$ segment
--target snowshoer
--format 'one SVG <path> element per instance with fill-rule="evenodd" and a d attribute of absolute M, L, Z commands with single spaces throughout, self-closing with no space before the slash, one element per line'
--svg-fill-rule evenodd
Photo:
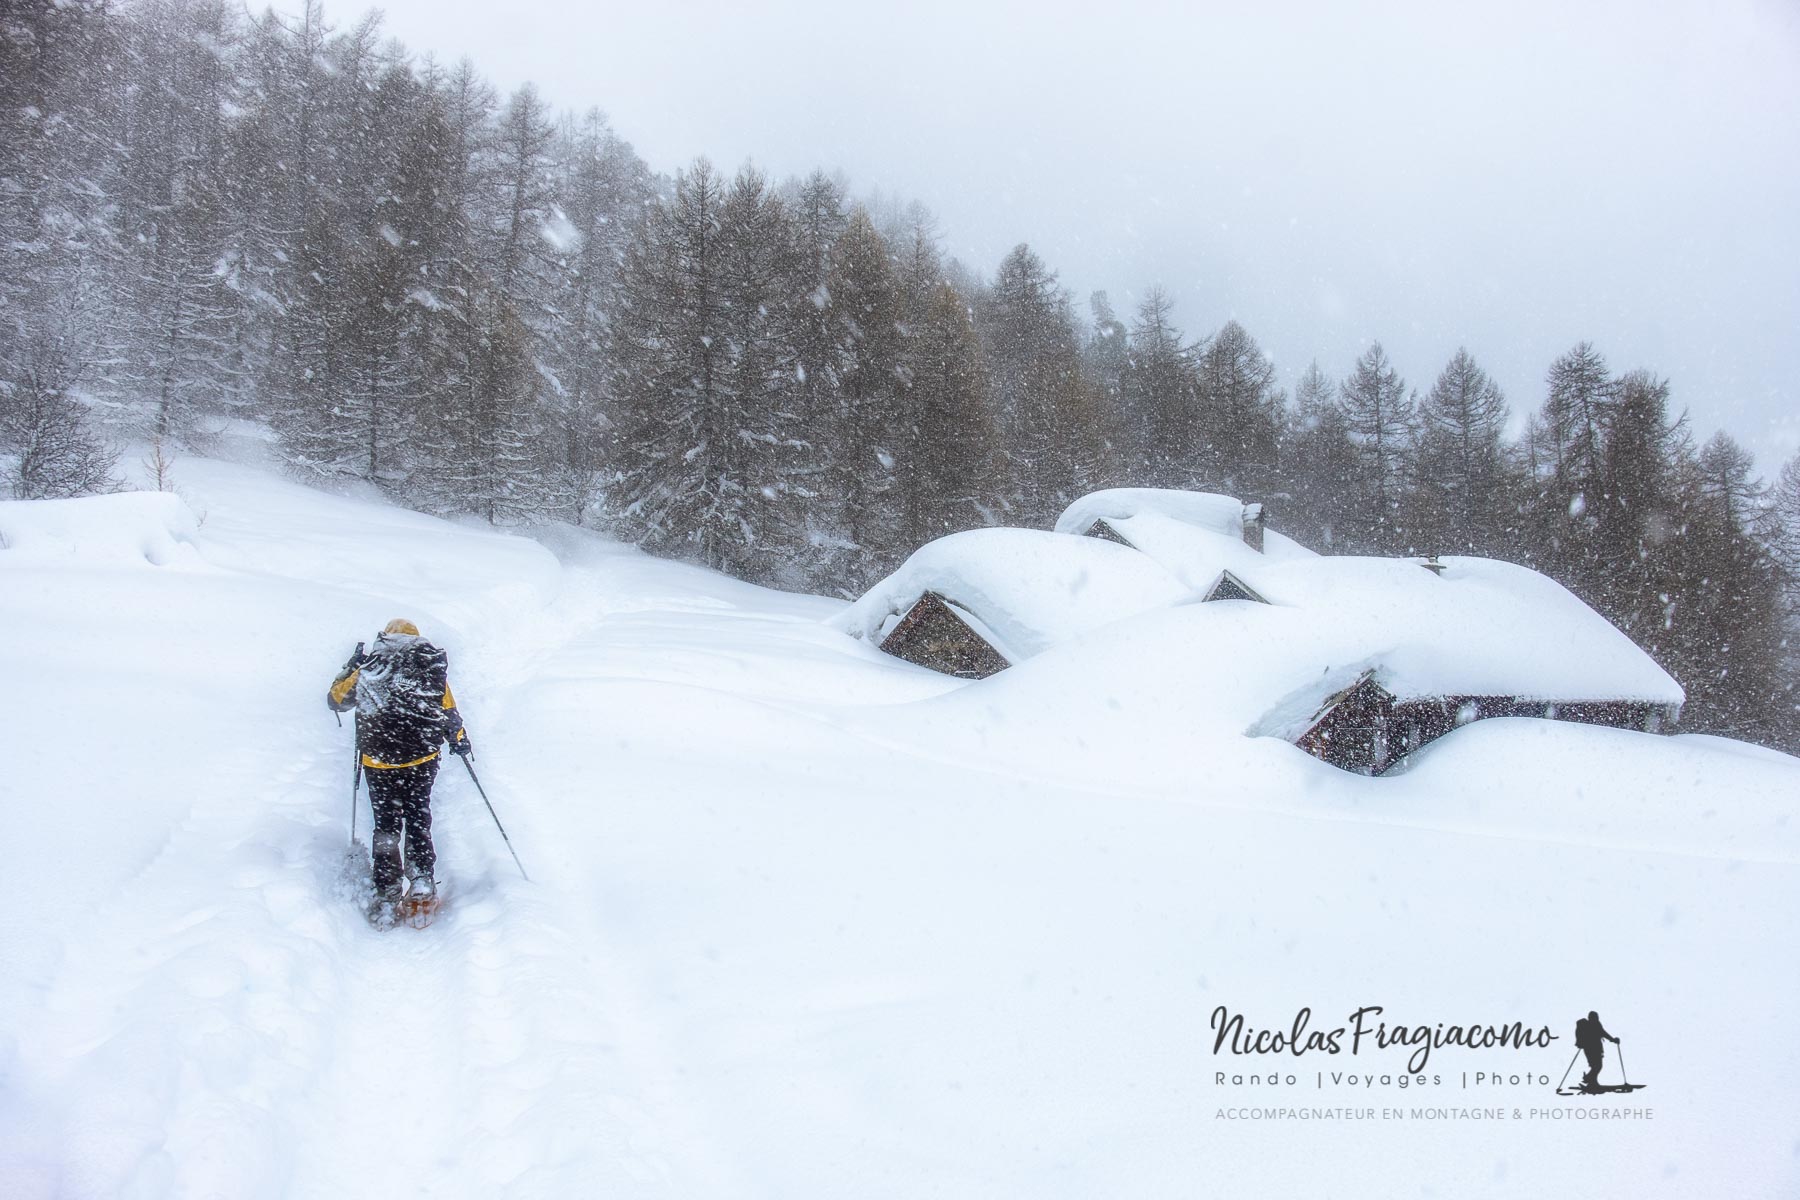
<path fill-rule="evenodd" d="M 1603 1040 L 1609 1040 L 1618 1045 L 1619 1040 L 1605 1030 L 1596 1012 L 1591 1011 L 1586 1018 L 1577 1020 L 1575 1028 L 1575 1046 L 1587 1056 L 1588 1068 L 1582 1079 L 1583 1090 L 1596 1090 L 1603 1059 Z"/>
<path fill-rule="evenodd" d="M 335 711 L 356 710 L 358 752 L 368 786 L 374 825 L 372 856 L 375 894 L 372 907 L 429 901 L 435 897 L 435 853 L 431 838 L 430 797 L 445 740 L 455 754 L 467 756 L 473 751 L 449 685 L 446 653 L 422 637 L 413 622 L 396 618 L 378 635 L 374 650 L 364 654 L 361 644 L 328 689 L 328 705 Z"/>

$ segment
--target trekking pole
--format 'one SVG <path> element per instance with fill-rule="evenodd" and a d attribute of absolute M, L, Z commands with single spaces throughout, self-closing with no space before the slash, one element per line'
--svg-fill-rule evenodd
<path fill-rule="evenodd" d="M 356 841 L 356 836 L 360 782 L 362 771 L 360 747 L 353 747 L 354 761 L 353 788 L 351 810 L 351 826 L 350 839 L 353 846 Z"/>
<path fill-rule="evenodd" d="M 363 771 L 360 749 L 360 712 L 354 721 L 353 754 L 353 786 L 351 808 L 350 843 L 353 848 L 356 844 L 357 821 L 359 802 L 360 779 Z M 341 726 L 341 714 L 339 720 Z"/>
<path fill-rule="evenodd" d="M 362 769 L 360 749 L 360 710 L 355 718 L 353 746 L 354 767 L 350 830 L 350 842 L 353 847 L 356 842 L 357 811 Z M 352 657 L 353 661 L 362 657 L 364 652 L 364 643 L 359 642 Z M 334 708 L 333 713 L 340 729 L 342 726 L 341 713 Z"/>
<path fill-rule="evenodd" d="M 1618 1056 L 1621 1068 L 1622 1077 L 1626 1086 L 1629 1087 L 1629 1083 L 1628 1074 L 1626 1070 L 1622 1052 L 1622 1043 L 1615 1041 L 1615 1052 Z"/>
<path fill-rule="evenodd" d="M 529 883 L 529 877 L 519 859 L 501 822 L 486 795 L 468 757 L 464 755 L 457 755 L 463 762 L 500 833 L 523 877 Z"/>
<path fill-rule="evenodd" d="M 1572 1058 L 1570 1063 L 1556 1089 L 1560 1094 L 1566 1082 L 1567 1077 L 1581 1053 L 1579 1047 Z"/>

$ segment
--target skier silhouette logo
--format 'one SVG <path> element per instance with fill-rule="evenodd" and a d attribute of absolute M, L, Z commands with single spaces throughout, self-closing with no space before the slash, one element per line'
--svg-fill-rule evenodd
<path fill-rule="evenodd" d="M 1576 1053 L 1556 1090 L 1561 1095 L 1585 1094 L 1628 1093 L 1646 1086 L 1642 1084 L 1632 1085 L 1626 1075 L 1620 1039 L 1606 1030 L 1597 1012 L 1591 1010 L 1585 1018 L 1579 1018 L 1575 1024 L 1574 1038 Z M 1614 1054 L 1619 1064 L 1621 1083 L 1602 1084 L 1599 1079 L 1603 1067 L 1605 1055 L 1604 1044 L 1609 1040 L 1617 1049 Z M 1575 1088 L 1566 1088 L 1567 1080 L 1576 1060 L 1585 1054 L 1588 1068 Z"/>

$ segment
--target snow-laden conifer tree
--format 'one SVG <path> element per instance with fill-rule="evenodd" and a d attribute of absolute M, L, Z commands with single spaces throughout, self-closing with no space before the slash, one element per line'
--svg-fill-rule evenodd
<path fill-rule="evenodd" d="M 908 321 L 902 368 L 906 384 L 900 434 L 899 471 L 902 490 L 902 523 L 887 566 L 896 566 L 910 550 L 937 537 L 988 523 L 984 508 L 993 486 L 984 471 L 994 459 L 994 433 L 985 400 L 986 384 L 979 339 L 967 300 L 945 280 L 930 288 Z"/>
<path fill-rule="evenodd" d="M 618 411 L 610 443 L 613 468 L 607 496 L 621 532 L 649 550 L 693 557 L 710 566 L 724 565 L 728 541 L 741 534 L 734 511 L 739 484 L 727 477 L 724 440 L 733 434 L 725 374 L 729 368 L 721 238 L 726 186 L 711 164 L 702 158 L 677 175 L 671 199 L 653 208 L 640 236 L 629 246 L 608 327 L 608 364 Z"/>
<path fill-rule="evenodd" d="M 549 400 L 569 480 L 580 496 L 575 519 L 595 496 L 605 467 L 604 434 L 612 420 L 606 368 L 606 307 L 618 283 L 626 248 L 644 220 L 647 206 L 655 196 L 655 182 L 646 166 L 596 109 L 581 118 L 562 121 L 552 153 L 555 206 L 547 232 L 558 267 L 551 296 L 552 326 L 543 353 L 547 369 L 558 384 Z"/>
<path fill-rule="evenodd" d="M 1269 490 L 1276 464 L 1282 396 L 1275 382 L 1274 366 L 1252 336 L 1236 321 L 1229 321 L 1201 348 L 1196 361 L 1196 413 L 1203 435 L 1202 451 L 1203 477 L 1209 489 L 1256 499 Z"/>
<path fill-rule="evenodd" d="M 1041 526 L 1051 524 L 1060 508 L 1092 482 L 1100 455 L 1100 430 L 1093 402 L 1085 387 L 1068 297 L 1042 259 L 1023 243 L 1007 254 L 976 308 L 977 328 L 981 332 L 997 446 L 995 477 L 1008 523 Z"/>
<path fill-rule="evenodd" d="M 1365 552 L 1398 553 L 1407 549 L 1405 537 L 1396 524 L 1405 480 L 1406 453 L 1413 433 L 1414 407 L 1403 382 L 1378 341 L 1361 354 L 1350 376 L 1340 384 L 1341 402 L 1349 431 L 1359 451 L 1358 469 L 1351 483 L 1356 494 L 1350 533 L 1353 546 Z"/>
<path fill-rule="evenodd" d="M 1504 514 L 1506 479 L 1503 444 L 1508 408 L 1503 394 L 1465 348 L 1459 348 L 1420 403 L 1407 524 L 1418 547 L 1424 552 L 1490 554 L 1498 546 L 1501 532 L 1495 525 Z"/>
<path fill-rule="evenodd" d="M 1198 387 L 1195 365 L 1184 336 L 1173 322 L 1173 302 L 1164 288 L 1153 286 L 1146 291 L 1136 310 L 1123 365 L 1121 387 L 1130 420 L 1126 436 L 1126 462 L 1130 480 L 1145 486 L 1196 486 L 1202 478 L 1205 440 L 1196 405 Z"/>
<path fill-rule="evenodd" d="M 1274 515 L 1279 527 L 1324 552 L 1340 549 L 1359 503 L 1354 487 L 1359 458 L 1339 396 L 1338 386 L 1313 362 L 1296 384 L 1283 461 L 1283 484 L 1290 501 Z"/>
<path fill-rule="evenodd" d="M 230 9 L 219 3 L 182 4 L 150 0 L 128 11 L 135 48 L 126 60 L 129 77 L 121 116 L 118 197 L 121 247 L 119 314 L 107 343 L 114 361 L 105 378 L 112 396 L 132 406 L 134 430 L 167 439 L 189 435 L 203 416 L 221 412 L 242 396 L 245 371 L 236 350 L 242 297 L 231 285 L 233 271 L 226 107 L 235 103 L 234 45 L 238 28 Z"/>
<path fill-rule="evenodd" d="M 832 372 L 836 380 L 837 406 L 829 425 L 809 434 L 824 468 L 823 478 L 834 525 L 846 553 L 833 573 L 842 589 L 857 594 L 871 581 L 881 549 L 894 545 L 901 526 L 900 492 L 907 484 L 897 451 L 902 434 L 900 297 L 892 269 L 890 250 L 863 209 L 856 209 L 835 244 L 827 280 Z"/>
<path fill-rule="evenodd" d="M 115 225 L 116 152 L 118 88 L 88 65 L 118 54 L 120 30 L 115 18 L 97 3 L 20 5 L 0 9 L 0 494 L 18 498 L 77 495 L 110 486 L 111 452 L 95 420 L 92 397 L 107 391 L 108 372 L 117 364 L 109 353 L 120 314 L 121 256 Z"/>

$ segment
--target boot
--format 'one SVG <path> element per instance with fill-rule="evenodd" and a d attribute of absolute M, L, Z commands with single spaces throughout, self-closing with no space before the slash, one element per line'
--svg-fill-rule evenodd
<path fill-rule="evenodd" d="M 401 860 L 401 839 L 399 833 L 385 833 L 377 831 L 372 838 L 372 878 L 377 895 L 396 900 L 405 890 L 404 876 Z"/>

